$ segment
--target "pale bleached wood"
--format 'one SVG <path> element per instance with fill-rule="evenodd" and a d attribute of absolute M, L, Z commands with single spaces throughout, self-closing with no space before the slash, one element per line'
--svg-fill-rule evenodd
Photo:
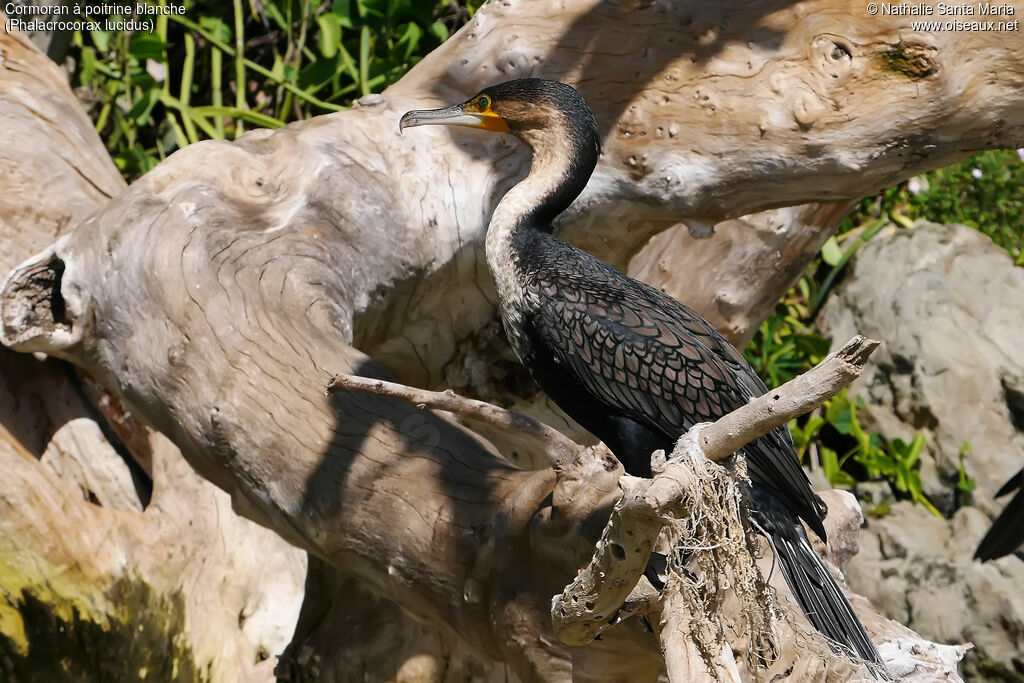
<path fill-rule="evenodd" d="M 252 132 L 235 143 L 204 142 L 177 153 L 5 281 L 0 335 L 11 347 L 57 354 L 88 369 L 140 419 L 168 434 L 201 473 L 231 494 L 234 505 L 426 623 L 441 624 L 459 641 L 527 678 L 558 679 L 593 655 L 617 652 L 623 661 L 648 661 L 654 644 L 627 634 L 571 655 L 552 640 L 547 598 L 566 584 L 592 553 L 593 518 L 615 501 L 616 464 L 593 456 L 559 473 L 515 471 L 482 438 L 422 410 L 368 395 L 323 397 L 320 387 L 336 372 L 396 378 L 420 386 L 438 385 L 458 343 L 493 318 L 494 293 L 480 256 L 484 226 L 497 197 L 525 171 L 526 155 L 512 140 L 458 129 L 399 138 L 394 121 L 407 109 L 461 99 L 490 82 L 523 75 L 544 75 L 576 83 L 594 107 L 604 135 L 605 156 L 588 190 L 560 225 L 561 235 L 621 266 L 660 228 L 685 220 L 701 225 L 786 204 L 850 199 L 978 149 L 1019 143 L 1024 119 L 1020 34 L 909 33 L 902 17 L 867 17 L 861 3 L 814 0 L 791 3 L 564 3 L 535 2 L 488 3 L 463 30 L 382 96 L 365 97 L 357 108 L 277 130 Z M 705 262 L 699 277 L 757 280 L 758 273 L 733 259 Z M 65 315 L 60 321 L 46 305 L 58 286 Z"/>
<path fill-rule="evenodd" d="M 198 477 L 167 438 L 145 428 L 113 399 L 63 361 L 34 358 L 0 348 L 0 579 L 0 679 L 14 681 L 118 678 L 160 680 L 273 681 L 274 654 L 286 646 L 302 597 L 305 556 L 272 533 L 233 513 L 228 495 Z M 126 187 L 67 83 L 65 74 L 19 34 L 8 34 L 0 24 L 0 268 L 8 270 L 60 236 Z M 154 484 L 146 508 L 124 458 L 135 456 Z"/>
<path fill-rule="evenodd" d="M 719 683 L 740 683 L 741 679 L 730 646 L 724 643 L 719 657 L 709 664 L 696 646 L 691 630 L 692 621 L 688 613 L 687 606 L 681 599 L 678 587 L 674 585 L 676 578 L 671 578 L 665 589 L 660 622 L 658 628 L 659 638 L 665 659 L 666 673 L 670 683 L 686 683 L 690 681 L 715 681 Z"/>
<path fill-rule="evenodd" d="M 32 254 L 37 253 L 100 205 L 122 191 L 126 186 L 85 113 L 70 90 L 65 73 L 35 48 L 23 34 L 6 32 L 6 15 L 0 13 L 0 87 L 0 109 L 4 122 L 0 129 L 0 213 L 0 268 L 5 272 Z"/>
<path fill-rule="evenodd" d="M 713 235 L 702 235 L 682 224 L 656 235 L 629 263 L 628 274 L 647 282 L 694 308 L 739 348 L 746 348 L 761 322 L 774 310 L 779 300 L 803 275 L 810 260 L 816 256 L 851 208 L 853 202 L 841 201 L 779 208 L 723 221 L 715 225 Z M 752 282 L 752 273 L 756 273 L 756 284 Z"/>
<path fill-rule="evenodd" d="M 442 392 L 429 391 L 385 381 L 341 374 L 331 378 L 327 385 L 326 394 L 332 395 L 342 391 L 360 391 L 398 399 L 415 405 L 419 408 L 429 408 L 453 412 L 463 418 L 475 419 L 489 426 L 530 438 L 552 467 L 559 469 L 563 467 L 581 450 L 581 446 L 551 427 L 530 417 L 509 411 L 489 403 L 460 396 L 449 390 Z"/>

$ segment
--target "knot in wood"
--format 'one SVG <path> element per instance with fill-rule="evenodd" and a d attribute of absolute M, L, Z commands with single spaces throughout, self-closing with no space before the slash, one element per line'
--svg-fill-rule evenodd
<path fill-rule="evenodd" d="M 922 79 L 936 73 L 939 68 L 934 56 L 935 48 L 920 43 L 902 42 L 883 53 L 884 64 L 890 70 L 915 79 Z"/>

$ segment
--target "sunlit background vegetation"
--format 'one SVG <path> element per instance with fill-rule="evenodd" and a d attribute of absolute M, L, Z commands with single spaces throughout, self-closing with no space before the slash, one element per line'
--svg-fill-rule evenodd
<path fill-rule="evenodd" d="M 80 98 L 85 102 L 117 166 L 129 181 L 139 176 L 175 150 L 203 139 L 233 139 L 251 127 L 279 128 L 289 122 L 344 109 L 361 96 L 382 91 L 470 19 L 483 0 L 335 0 L 326 3 L 309 0 L 201 0 L 185 3 L 185 15 L 158 16 L 153 33 L 76 32 L 71 55 L 75 67 L 72 79 Z"/>
<path fill-rule="evenodd" d="M 131 182 L 174 151 L 202 139 L 233 139 L 250 127 L 281 127 L 288 122 L 343 109 L 362 96 L 384 90 L 470 19 L 483 0 L 247 0 L 186 2 L 186 15 L 159 17 L 153 34 L 76 33 L 71 54 L 72 81 L 122 174 Z M 815 328 L 816 316 L 853 254 L 886 224 L 908 227 L 917 219 L 962 223 L 982 231 L 1010 253 L 1016 264 L 1024 266 L 1024 196 L 1024 152 L 997 151 L 980 154 L 948 168 L 923 175 L 861 202 L 760 329 L 746 352 L 749 360 L 770 386 L 784 382 L 823 359 L 830 345 Z M 896 498 L 913 500 L 939 514 L 922 492 L 918 463 L 925 439 L 887 442 L 866 430 L 859 416 L 861 407 L 842 393 L 811 414 L 790 424 L 801 458 L 812 459 L 834 485 L 851 488 L 864 481 L 888 482 Z M 964 444 L 961 472 L 955 483 L 960 502 L 968 502 L 971 489 L 969 444 Z"/>

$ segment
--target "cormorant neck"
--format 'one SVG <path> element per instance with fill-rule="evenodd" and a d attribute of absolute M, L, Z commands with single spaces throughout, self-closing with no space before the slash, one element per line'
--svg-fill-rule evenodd
<path fill-rule="evenodd" d="M 526 178 L 509 190 L 494 209 L 485 241 L 486 260 L 496 284 L 502 318 L 511 343 L 520 358 L 526 357 L 529 341 L 523 330 L 523 317 L 530 304 L 524 287 L 531 259 L 531 248 L 537 248 L 537 241 L 527 238 L 542 232 L 551 233 L 553 220 L 572 203 L 583 190 L 596 166 L 600 152 L 600 138 L 594 116 L 575 90 L 563 84 L 528 80 L 512 82 L 520 90 L 532 88 L 530 108 L 513 109 L 514 117 L 509 117 L 509 130 L 530 148 L 532 155 L 530 171 Z"/>
<path fill-rule="evenodd" d="M 566 124 L 512 132 L 531 148 L 533 154 L 530 173 L 505 194 L 493 212 L 485 242 L 487 263 L 496 283 L 503 318 L 514 347 L 520 355 L 525 347 L 514 320 L 525 304 L 523 300 L 524 253 L 530 240 L 520 239 L 535 231 L 551 232 L 553 219 L 569 206 L 585 187 L 596 165 L 600 151 L 600 141 L 592 115 L 586 110 L 589 119 L 583 126 Z"/>
<path fill-rule="evenodd" d="M 511 131 L 530 148 L 532 156 L 530 171 L 526 178 L 511 189 L 498 204 L 492 217 L 490 230 L 507 223 L 551 233 L 553 220 L 576 199 L 586 186 L 596 166 L 600 152 L 600 140 L 591 114 L 588 109 L 585 117 L 576 117 L 564 112 L 553 123 L 542 127 L 517 129 Z"/>
<path fill-rule="evenodd" d="M 516 128 L 511 131 L 532 150 L 531 170 L 526 177 L 505 194 L 493 212 L 486 237 L 485 248 L 487 263 L 497 283 L 499 296 L 504 302 L 512 298 L 521 272 L 519 252 L 528 241 L 516 238 L 532 231 L 551 233 L 553 220 L 572 203 L 585 187 L 596 165 L 600 152 L 600 140 L 593 116 L 585 106 L 580 112 L 563 112 L 549 118 L 546 125 Z"/>

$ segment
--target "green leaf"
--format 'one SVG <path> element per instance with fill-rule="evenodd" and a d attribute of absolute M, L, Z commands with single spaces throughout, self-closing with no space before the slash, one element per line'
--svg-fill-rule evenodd
<path fill-rule="evenodd" d="M 332 13 L 339 18 L 339 22 L 342 27 L 348 29 L 353 29 L 354 25 L 351 18 L 351 0 L 334 0 L 332 7 Z"/>
<path fill-rule="evenodd" d="M 825 418 L 829 423 L 833 423 L 839 413 L 844 410 L 848 410 L 848 402 L 845 397 L 845 390 L 836 396 L 825 402 Z"/>
<path fill-rule="evenodd" d="M 411 11 L 411 4 L 410 0 L 388 0 L 385 12 L 386 17 L 390 20 L 407 14 Z"/>
<path fill-rule="evenodd" d="M 308 89 L 319 85 L 331 78 L 337 73 L 340 61 L 338 53 L 332 57 L 319 59 L 309 65 L 300 72 L 297 84 L 300 88 Z"/>
<path fill-rule="evenodd" d="M 324 57 L 330 58 L 335 56 L 338 52 L 338 47 L 341 40 L 342 30 L 340 18 L 336 15 L 332 13 L 328 13 L 317 16 L 316 20 L 320 30 L 318 36 L 318 46 L 321 53 Z"/>
<path fill-rule="evenodd" d="M 445 41 L 449 38 L 450 34 L 446 25 L 439 21 L 435 21 L 430 27 L 429 31 L 433 35 L 441 42 Z"/>
<path fill-rule="evenodd" d="M 828 353 L 830 346 L 830 341 L 816 334 L 801 334 L 797 336 L 797 340 L 800 345 L 811 357 L 810 361 L 814 364 L 820 363 Z"/>
<path fill-rule="evenodd" d="M 906 456 L 906 460 L 908 467 L 914 466 L 917 462 L 923 450 L 925 443 L 925 439 L 923 434 L 917 433 L 909 446 Z"/>
<path fill-rule="evenodd" d="M 137 100 L 126 114 L 127 118 L 133 120 L 137 125 L 141 125 L 145 124 L 154 106 L 159 98 L 160 91 L 154 88 L 148 91 L 145 96 Z"/>
<path fill-rule="evenodd" d="M 402 61 L 408 61 L 419 48 L 419 42 L 423 34 L 423 30 L 415 23 L 409 22 L 404 27 L 401 37 L 395 47 L 404 47 L 401 58 Z"/>
<path fill-rule="evenodd" d="M 356 0 L 358 12 L 361 18 L 374 17 L 381 19 L 386 19 L 386 11 L 385 2 L 388 0 Z"/>
<path fill-rule="evenodd" d="M 808 440 L 818 432 L 825 423 L 824 417 L 812 417 L 807 423 L 804 428 L 804 432 Z"/>
<path fill-rule="evenodd" d="M 287 30 L 289 26 L 287 21 L 282 14 L 278 6 L 278 2 L 266 2 L 262 4 L 262 8 L 271 19 L 282 29 Z"/>
<path fill-rule="evenodd" d="M 96 48 L 100 53 L 104 53 L 108 52 L 111 39 L 113 37 L 113 33 L 109 31 L 99 30 L 91 30 L 90 35 Z"/>
<path fill-rule="evenodd" d="M 158 87 L 158 82 L 148 73 L 144 71 L 133 70 L 132 74 L 129 80 L 130 84 L 141 89 L 144 93 Z"/>
<path fill-rule="evenodd" d="M 364 24 L 361 29 L 360 40 L 359 67 L 359 83 L 362 96 L 370 93 L 369 79 L 370 45 L 370 41 L 371 35 L 369 26 Z"/>
<path fill-rule="evenodd" d="M 199 21 L 199 26 L 217 40 L 223 43 L 230 43 L 232 40 L 232 32 L 230 26 L 218 17 L 208 16 L 202 16 Z"/>
<path fill-rule="evenodd" d="M 271 73 L 276 80 L 281 81 L 285 80 L 285 72 L 284 63 L 281 55 L 276 53 L 273 65 L 271 69 Z"/>
<path fill-rule="evenodd" d="M 828 238 L 821 250 L 821 255 L 824 262 L 829 265 L 834 267 L 839 263 L 843 255 L 842 251 L 834 234 Z"/>
<path fill-rule="evenodd" d="M 129 45 L 129 53 L 140 61 L 151 59 L 158 61 L 163 61 L 164 50 L 166 49 L 166 45 L 163 40 L 154 34 L 146 33 L 137 33 L 131 39 Z"/>
<path fill-rule="evenodd" d="M 850 435 L 854 430 L 854 421 L 852 412 L 849 409 L 837 411 L 831 421 L 832 427 L 841 434 L 846 435 Z"/>
<path fill-rule="evenodd" d="M 90 47 L 84 47 L 81 51 L 81 61 L 80 82 L 84 85 L 92 81 L 96 73 L 96 54 L 94 49 Z"/>
<path fill-rule="evenodd" d="M 841 469 L 839 463 L 836 452 L 823 446 L 819 451 L 823 469 L 826 477 L 831 485 L 849 488 L 853 487 L 856 483 L 852 476 Z"/>

